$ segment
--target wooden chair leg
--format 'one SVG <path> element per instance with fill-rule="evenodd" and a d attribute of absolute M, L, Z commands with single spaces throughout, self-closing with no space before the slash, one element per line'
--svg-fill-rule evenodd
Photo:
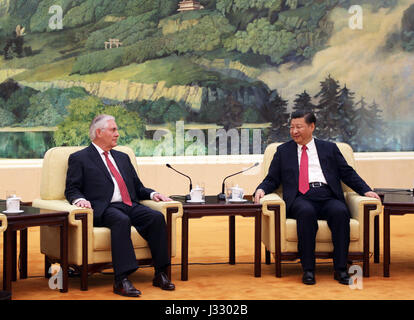
<path fill-rule="evenodd" d="M 268 265 L 272 264 L 271 263 L 271 256 L 270 252 L 266 247 L 265 254 L 265 263 Z"/>
<path fill-rule="evenodd" d="M 88 289 L 88 267 L 87 265 L 83 265 L 82 267 L 81 265 L 81 290 L 83 291 L 87 291 Z"/>
<path fill-rule="evenodd" d="M 280 278 L 282 277 L 281 272 L 281 257 L 276 255 L 275 256 L 275 267 L 276 277 Z"/>
<path fill-rule="evenodd" d="M 51 264 L 48 257 L 47 256 L 46 254 L 44 257 L 44 274 L 45 278 L 50 278 L 51 276 L 51 274 L 49 272 L 51 265 Z"/>

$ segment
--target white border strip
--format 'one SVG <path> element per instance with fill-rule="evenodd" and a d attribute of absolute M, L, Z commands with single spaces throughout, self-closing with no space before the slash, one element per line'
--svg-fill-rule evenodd
<path fill-rule="evenodd" d="M 139 165 L 165 165 L 166 163 L 175 164 L 218 164 L 222 165 L 229 164 L 234 164 L 253 163 L 257 162 L 261 163 L 263 159 L 263 155 L 236 155 L 218 156 L 215 155 L 211 156 L 194 156 L 158 157 L 137 157 L 137 161 Z M 356 161 L 393 161 L 397 160 L 414 161 L 414 152 L 361 152 L 359 153 L 354 153 Z M 0 159 L 0 169 L 27 168 L 42 168 L 43 159 Z"/>

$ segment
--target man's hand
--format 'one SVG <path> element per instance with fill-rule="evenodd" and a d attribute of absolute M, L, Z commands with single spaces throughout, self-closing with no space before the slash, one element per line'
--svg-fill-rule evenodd
<path fill-rule="evenodd" d="M 172 199 L 160 193 L 155 193 L 152 200 L 157 201 L 155 202 L 164 201 L 173 201 Z"/>
<path fill-rule="evenodd" d="M 367 197 L 375 198 L 379 200 L 381 200 L 378 194 L 372 191 L 368 191 L 370 192 L 366 192 L 364 195 Z"/>
<path fill-rule="evenodd" d="M 257 205 L 258 204 L 260 203 L 260 199 L 264 197 L 265 193 L 264 190 L 260 189 L 257 189 L 255 193 L 254 201 Z"/>
<path fill-rule="evenodd" d="M 76 205 L 76 206 L 84 208 L 92 208 L 91 203 L 89 201 L 85 200 L 80 200 L 74 204 Z"/>

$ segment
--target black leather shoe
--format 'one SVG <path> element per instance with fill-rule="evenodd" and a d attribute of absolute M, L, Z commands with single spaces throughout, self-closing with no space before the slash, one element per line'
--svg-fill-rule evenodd
<path fill-rule="evenodd" d="M 340 283 L 345 285 L 349 285 L 350 277 L 347 271 L 335 271 L 334 274 L 334 279 L 338 281 Z"/>
<path fill-rule="evenodd" d="M 305 271 L 302 278 L 302 282 L 307 285 L 314 285 L 316 283 L 315 276 L 314 272 L 312 271 Z"/>
<path fill-rule="evenodd" d="M 154 277 L 153 282 L 153 286 L 158 287 L 159 287 L 163 290 L 173 290 L 175 289 L 175 285 L 172 283 L 171 282 L 168 277 L 164 272 L 160 272 Z"/>
<path fill-rule="evenodd" d="M 141 292 L 133 286 L 133 284 L 126 278 L 125 278 L 120 281 L 114 283 L 114 287 L 113 289 L 114 293 L 124 296 L 131 297 L 139 297 L 141 294 Z"/>

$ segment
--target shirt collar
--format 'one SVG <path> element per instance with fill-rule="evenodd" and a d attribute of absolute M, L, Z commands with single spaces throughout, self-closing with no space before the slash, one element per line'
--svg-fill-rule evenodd
<path fill-rule="evenodd" d="M 311 140 L 307 145 L 306 143 L 307 150 L 314 150 L 312 149 L 316 148 L 314 139 L 313 136 Z M 297 144 L 299 152 L 300 151 L 302 151 L 302 145 L 298 144 Z"/>
<path fill-rule="evenodd" d="M 103 154 L 105 151 L 97 145 L 96 144 L 92 142 L 93 145 L 97 150 L 100 155 L 104 155 Z"/>

